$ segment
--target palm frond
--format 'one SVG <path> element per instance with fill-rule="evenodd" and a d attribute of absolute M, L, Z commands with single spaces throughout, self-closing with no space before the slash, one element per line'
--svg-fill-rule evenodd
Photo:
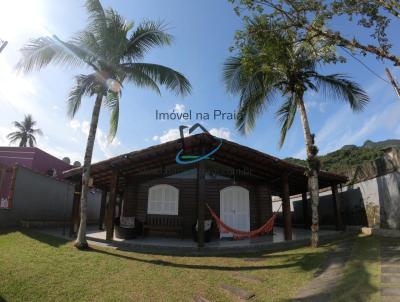
<path fill-rule="evenodd" d="M 67 97 L 68 114 L 72 119 L 80 107 L 83 96 L 91 96 L 95 93 L 96 83 L 96 74 L 90 74 L 88 75 L 79 75 L 75 77 L 75 85 L 71 89 L 68 98 Z"/>
<path fill-rule="evenodd" d="M 144 21 L 133 31 L 131 35 L 127 44 L 127 48 L 125 53 L 125 57 L 132 61 L 134 61 L 143 58 L 144 55 L 153 48 L 161 46 L 170 45 L 172 41 L 173 37 L 165 32 L 166 28 L 165 24 L 162 22 Z"/>
<path fill-rule="evenodd" d="M 241 90 L 240 94 L 240 98 L 238 114 L 238 118 L 236 121 L 236 126 L 242 134 L 247 134 L 253 129 L 255 125 L 256 119 L 264 110 L 269 103 L 273 101 L 273 87 L 266 84 L 264 76 L 260 71 L 253 76 L 248 78 L 245 85 Z"/>
<path fill-rule="evenodd" d="M 223 79 L 225 83 L 226 89 L 229 93 L 235 94 L 239 93 L 242 88 L 243 77 L 242 72 L 243 74 L 243 70 L 240 57 L 229 57 L 225 62 L 223 68 Z"/>
<path fill-rule="evenodd" d="M 30 42 L 21 49 L 22 57 L 20 61 L 17 64 L 16 68 L 21 71 L 28 72 L 39 70 L 44 67 L 51 63 L 61 65 L 68 65 L 73 67 L 82 66 L 86 63 L 81 58 L 75 54 L 69 49 L 55 39 L 51 37 L 41 37 L 36 39 L 30 40 Z"/>
<path fill-rule="evenodd" d="M 43 135 L 43 131 L 41 129 L 37 128 L 38 129 L 31 129 L 30 133 L 33 135 L 33 134 L 37 134 L 41 136 Z"/>
<path fill-rule="evenodd" d="M 283 145 L 286 137 L 286 135 L 288 131 L 291 127 L 292 126 L 297 109 L 297 105 L 295 99 L 293 95 L 287 98 L 287 99 L 278 110 L 276 113 L 276 115 L 281 125 L 281 129 L 279 145 L 280 149 Z"/>
<path fill-rule="evenodd" d="M 32 147 L 33 147 L 37 144 L 36 139 L 33 135 L 30 135 L 28 139 L 29 146 Z"/>
<path fill-rule="evenodd" d="M 168 67 L 162 65 L 146 63 L 133 63 L 129 64 L 124 64 L 124 70 L 127 75 L 127 79 L 134 80 L 136 84 L 158 89 L 153 85 L 156 84 L 162 85 L 166 88 L 174 92 L 183 96 L 190 94 L 191 90 L 191 85 L 189 81 L 180 73 Z"/>
<path fill-rule="evenodd" d="M 88 13 L 88 17 L 89 21 L 88 29 L 90 29 L 90 31 L 95 32 L 103 30 L 106 26 L 106 19 L 105 12 L 99 0 L 87 0 L 85 4 L 86 9 Z"/>
<path fill-rule="evenodd" d="M 110 121 L 110 128 L 108 136 L 109 141 L 111 142 L 115 137 L 117 132 L 119 120 L 119 101 L 120 97 L 117 93 L 109 91 L 105 99 L 105 105 L 111 110 Z"/>
<path fill-rule="evenodd" d="M 10 142 L 15 142 L 17 140 L 21 139 L 23 135 L 23 133 L 19 132 L 15 131 L 17 132 L 12 132 L 7 135 L 7 138 L 10 139 Z"/>
<path fill-rule="evenodd" d="M 370 100 L 369 97 L 359 84 L 355 82 L 350 80 L 346 75 L 340 74 L 333 74 L 324 76 L 317 73 L 313 73 L 312 75 L 315 79 L 317 88 L 323 92 L 325 96 L 333 99 L 346 101 L 350 106 L 352 110 L 357 111 L 363 110 Z"/>
<path fill-rule="evenodd" d="M 13 126 L 21 130 L 22 131 L 26 130 L 25 129 L 24 125 L 23 125 L 19 122 L 18 121 L 14 121 L 13 124 Z"/>
<path fill-rule="evenodd" d="M 98 60 L 104 60 L 106 59 L 105 55 L 105 50 L 101 46 L 94 33 L 88 30 L 84 30 L 77 33 L 72 40 L 72 44 L 75 45 L 79 46 L 81 49 L 85 49 L 92 57 L 97 59 Z"/>

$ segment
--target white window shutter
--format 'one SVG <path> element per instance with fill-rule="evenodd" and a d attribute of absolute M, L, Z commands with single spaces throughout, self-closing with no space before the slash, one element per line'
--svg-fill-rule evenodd
<path fill-rule="evenodd" d="M 148 198 L 148 214 L 178 215 L 179 194 L 179 190 L 171 185 L 162 184 L 160 185 L 155 185 L 149 189 Z"/>

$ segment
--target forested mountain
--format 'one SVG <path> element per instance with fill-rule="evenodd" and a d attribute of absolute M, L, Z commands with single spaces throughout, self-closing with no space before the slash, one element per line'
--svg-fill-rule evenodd
<path fill-rule="evenodd" d="M 355 145 L 345 145 L 340 149 L 325 155 L 320 156 L 321 166 L 323 170 L 334 172 L 339 172 L 368 161 L 371 161 L 383 156 L 383 149 L 390 147 L 400 148 L 400 140 L 392 139 L 376 142 L 374 142 L 369 140 L 365 141 L 363 145 L 359 147 Z M 285 159 L 286 161 L 297 164 L 305 166 L 306 164 L 305 160 L 298 159 L 289 157 Z"/>

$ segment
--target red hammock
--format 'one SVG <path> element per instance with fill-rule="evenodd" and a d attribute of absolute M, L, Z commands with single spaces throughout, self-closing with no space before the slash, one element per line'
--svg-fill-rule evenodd
<path fill-rule="evenodd" d="M 255 230 L 247 232 L 232 228 L 223 222 L 210 207 L 207 203 L 207 206 L 219 229 L 220 233 L 233 233 L 233 239 L 238 240 L 246 238 L 251 238 L 265 234 L 269 234 L 272 233 L 274 225 L 275 220 L 277 215 L 277 212 L 272 215 L 263 226 Z"/>

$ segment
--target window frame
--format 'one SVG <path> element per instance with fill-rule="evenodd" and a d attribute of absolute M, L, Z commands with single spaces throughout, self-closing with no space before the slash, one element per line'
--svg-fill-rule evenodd
<path fill-rule="evenodd" d="M 151 186 L 148 190 L 148 191 L 147 214 L 154 215 L 165 215 L 178 216 L 179 214 L 179 189 L 171 185 L 165 184 L 156 184 L 158 185 Z M 172 202 L 176 203 L 176 211 L 167 211 L 166 212 L 164 204 L 168 201 L 165 199 L 165 193 L 166 189 L 172 190 L 175 194 L 176 196 L 176 200 L 170 201 L 169 200 L 168 203 Z M 155 195 L 156 190 L 161 190 L 162 200 L 150 200 L 150 197 Z M 161 210 L 158 211 L 151 208 L 151 203 L 153 202 L 161 202 Z M 151 193 L 154 192 L 153 194 Z"/>

